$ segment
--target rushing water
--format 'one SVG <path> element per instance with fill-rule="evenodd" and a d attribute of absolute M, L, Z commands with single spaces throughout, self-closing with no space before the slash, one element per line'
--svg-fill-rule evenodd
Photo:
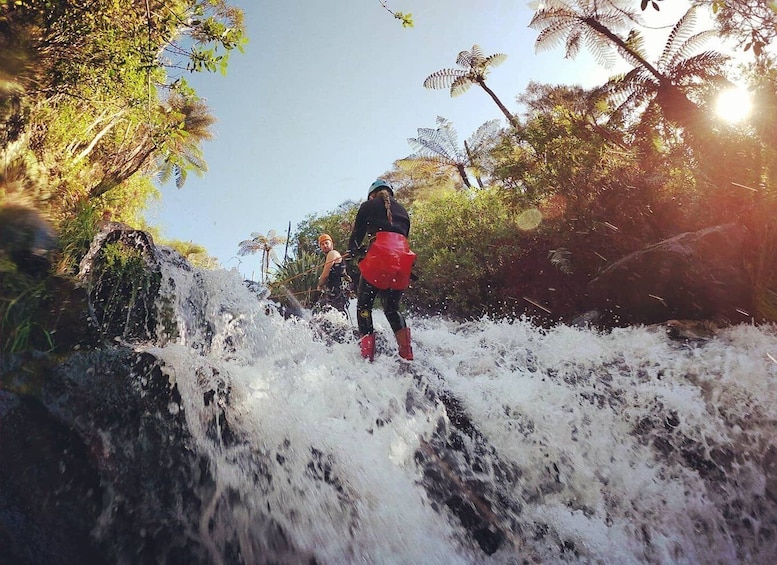
<path fill-rule="evenodd" d="M 215 514 L 238 533 L 243 562 L 392 563 L 774 563 L 777 547 L 777 329 L 739 325 L 697 342 L 671 341 L 661 327 L 641 327 L 602 332 L 564 326 L 542 331 L 524 320 L 454 323 L 438 318 L 410 318 L 416 359 L 409 367 L 398 358 L 388 325 L 379 309 L 374 312 L 380 351 L 372 365 L 362 360 L 349 323 L 336 315 L 325 322 L 282 318 L 269 303 L 247 289 L 236 272 L 170 270 L 165 277 L 176 290 L 180 335 L 163 346 L 147 348 L 164 361 L 167 373 L 180 389 L 183 411 L 200 450 L 208 455 L 220 488 L 236 503 L 227 509 L 204 505 L 199 534 L 213 546 L 213 562 L 230 562 L 220 551 L 220 533 Z M 215 406 L 225 435 L 206 429 Z M 202 393 L 219 390 L 215 399 Z"/>

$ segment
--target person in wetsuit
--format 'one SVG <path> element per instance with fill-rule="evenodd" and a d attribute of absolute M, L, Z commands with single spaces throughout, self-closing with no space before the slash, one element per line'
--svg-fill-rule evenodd
<path fill-rule="evenodd" d="M 408 237 L 410 229 L 410 220 L 407 210 L 395 199 L 392 186 L 386 180 L 378 179 L 370 186 L 367 200 L 358 209 L 348 246 L 348 256 L 357 257 L 364 237 L 369 237 L 369 247 L 365 256 L 358 264 L 361 275 L 357 291 L 357 319 L 360 336 L 360 347 L 362 358 L 374 360 L 375 340 L 372 311 L 376 297 L 380 295 L 385 315 L 396 337 L 400 357 L 408 361 L 413 359 L 410 331 L 402 314 L 399 309 L 404 290 L 408 287 L 415 255 L 409 248 Z"/>
<path fill-rule="evenodd" d="M 316 288 L 322 292 L 318 302 L 320 306 L 329 305 L 347 315 L 347 310 L 350 293 L 348 287 L 348 277 L 346 273 L 346 265 L 340 253 L 334 249 L 334 243 L 332 237 L 325 233 L 318 238 L 319 249 L 325 254 L 325 262 Z"/>

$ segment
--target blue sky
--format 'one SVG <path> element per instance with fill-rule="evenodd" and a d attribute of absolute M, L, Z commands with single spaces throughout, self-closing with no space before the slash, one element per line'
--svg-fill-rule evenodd
<path fill-rule="evenodd" d="M 216 115 L 215 139 L 203 145 L 209 170 L 202 179 L 191 174 L 181 190 L 172 185 L 162 186 L 162 197 L 146 214 L 149 223 L 161 227 L 164 237 L 202 244 L 226 268 L 237 268 L 248 278 L 258 278 L 260 256 L 237 257 L 238 244 L 253 232 L 285 232 L 311 214 L 325 214 L 347 200 L 362 201 L 371 182 L 391 168 L 394 161 L 413 153 L 406 139 L 417 136 L 417 128 L 434 127 L 438 115 L 450 120 L 463 141 L 487 120 L 505 118 L 483 90 L 476 87 L 459 97 L 451 98 L 447 90 L 426 90 L 422 84 L 427 75 L 441 68 L 455 68 L 456 55 L 478 43 L 485 54 L 507 53 L 507 61 L 492 71 L 487 82 L 511 111 L 520 111 L 514 100 L 530 82 L 591 86 L 602 82 L 609 73 L 593 64 L 587 52 L 570 61 L 564 58 L 562 49 L 534 53 L 535 31 L 527 27 L 533 13 L 523 1 L 479 0 L 390 0 L 390 8 L 413 14 L 415 27 L 405 29 L 375 0 L 232 0 L 231 4 L 244 9 L 249 42 L 244 54 L 232 54 L 228 74 L 199 74 L 189 80 Z"/>

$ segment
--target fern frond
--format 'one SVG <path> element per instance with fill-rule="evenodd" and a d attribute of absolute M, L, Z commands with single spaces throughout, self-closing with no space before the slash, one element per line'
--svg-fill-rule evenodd
<path fill-rule="evenodd" d="M 432 138 L 433 135 L 436 130 L 432 128 L 418 128 L 417 133 L 418 131 L 418 139 L 428 139 Z"/>
<path fill-rule="evenodd" d="M 407 159 L 408 160 L 447 166 L 454 166 L 457 164 L 455 162 L 445 157 L 431 153 L 427 154 L 418 153 L 410 155 Z"/>
<path fill-rule="evenodd" d="M 565 58 L 574 59 L 579 54 L 583 40 L 583 36 L 579 31 L 575 30 L 568 35 L 565 44 Z"/>
<path fill-rule="evenodd" d="M 465 92 L 472 86 L 473 82 L 472 78 L 468 75 L 458 77 L 452 82 L 450 90 L 450 95 L 453 97 L 459 96 Z"/>
<path fill-rule="evenodd" d="M 723 75 L 722 70 L 730 59 L 730 56 L 717 52 L 712 51 L 701 53 L 695 56 L 682 61 L 672 68 L 671 76 L 674 82 L 678 84 L 686 84 L 696 79 L 701 79 L 708 81 Z"/>
<path fill-rule="evenodd" d="M 415 150 L 416 149 L 416 157 L 433 158 L 443 158 L 446 163 L 452 164 L 456 162 L 455 154 L 451 155 L 450 149 L 446 147 L 437 140 L 431 139 L 416 138 L 407 140 Z"/>
<path fill-rule="evenodd" d="M 617 34 L 631 29 L 634 23 L 640 24 L 642 18 L 634 12 L 625 10 L 618 8 L 617 10 L 605 12 L 593 12 L 592 15 L 605 27 Z"/>
<path fill-rule="evenodd" d="M 171 180 L 173 172 L 173 166 L 167 159 L 162 165 L 159 170 L 157 174 L 160 184 L 166 184 Z"/>
<path fill-rule="evenodd" d="M 239 243 L 238 255 L 243 256 L 248 254 L 252 254 L 263 250 L 263 246 L 259 245 L 255 240 L 244 240 Z"/>
<path fill-rule="evenodd" d="M 613 67 L 615 59 L 613 50 L 611 45 L 606 38 L 597 32 L 593 32 L 584 34 L 585 43 L 595 60 L 605 69 L 609 69 Z"/>
<path fill-rule="evenodd" d="M 639 30 L 631 30 L 626 40 L 627 53 L 625 57 L 632 59 L 640 58 L 645 60 L 647 56 L 645 49 L 645 38 Z"/>
<path fill-rule="evenodd" d="M 619 45 L 614 46 L 616 50 L 627 63 L 634 66 L 643 66 L 647 60 L 647 55 L 644 49 L 644 38 L 638 31 L 634 30 L 627 39 L 625 48 Z"/>
<path fill-rule="evenodd" d="M 472 65 L 471 66 L 472 60 L 472 53 L 468 51 L 464 50 L 459 52 L 456 59 L 456 64 L 460 66 L 465 69 L 469 69 Z"/>
<path fill-rule="evenodd" d="M 689 36 L 696 22 L 695 8 L 692 5 L 673 27 L 668 38 L 658 62 L 659 65 L 664 65 L 676 54 L 677 50 L 685 41 Z"/>
<path fill-rule="evenodd" d="M 472 51 L 463 51 L 459 52 L 456 61 L 457 64 L 466 69 L 474 69 L 482 66 L 485 60 L 481 48 L 477 45 L 473 45 Z"/>
<path fill-rule="evenodd" d="M 541 23 L 537 23 L 534 27 L 540 28 L 540 31 L 535 42 L 535 51 L 550 50 L 559 46 L 564 42 L 567 35 L 575 28 L 578 23 L 576 18 L 562 16 L 548 19 Z M 535 14 L 535 19 L 541 13 Z"/>
<path fill-rule="evenodd" d="M 424 81 L 423 86 L 427 88 L 438 89 L 451 87 L 450 86 L 459 78 L 468 74 L 466 72 L 458 69 L 447 69 L 443 69 L 436 71 L 427 77 Z"/>
<path fill-rule="evenodd" d="M 185 183 L 188 175 L 188 171 L 183 167 L 176 165 L 174 166 L 175 180 L 175 184 L 178 189 L 182 188 Z"/>
<path fill-rule="evenodd" d="M 435 131 L 435 138 L 443 138 L 450 143 L 451 147 L 456 147 L 458 145 L 457 140 L 457 133 L 451 122 L 445 118 L 438 115 L 436 121 L 438 127 Z"/>
<path fill-rule="evenodd" d="M 501 128 L 499 120 L 494 119 L 483 123 L 470 137 L 467 142 L 470 148 L 470 152 L 472 156 L 477 156 L 484 150 L 485 144 L 494 138 Z"/>
<path fill-rule="evenodd" d="M 576 20 L 578 16 L 576 12 L 566 7 L 559 7 L 549 6 L 537 11 L 536 11 L 528 25 L 529 28 L 541 31 L 560 22 L 567 22 L 571 20 Z"/>
<path fill-rule="evenodd" d="M 185 155 L 185 161 L 192 166 L 195 173 L 199 175 L 208 171 L 207 163 L 204 157 L 200 151 L 187 151 Z"/>
<path fill-rule="evenodd" d="M 438 127 L 438 129 L 441 128 L 448 127 L 452 127 L 452 126 L 451 122 L 442 116 L 438 115 L 436 119 L 436 123 Z"/>
<path fill-rule="evenodd" d="M 608 99 L 612 100 L 620 110 L 625 107 L 634 107 L 634 101 L 644 96 L 649 96 L 657 90 L 658 86 L 653 76 L 643 68 L 636 67 L 629 72 L 612 79 L 605 84 L 604 90 Z"/>
<path fill-rule="evenodd" d="M 507 59 L 507 55 L 502 53 L 496 53 L 498 54 L 493 54 L 484 59 L 484 67 L 495 67 L 500 65 Z"/>
<path fill-rule="evenodd" d="M 673 55 L 668 63 L 670 68 L 675 66 L 683 59 L 691 55 L 695 52 L 710 39 L 717 37 L 717 32 L 714 30 L 705 30 L 694 35 L 687 39 L 682 45 L 678 47 L 677 52 Z"/>

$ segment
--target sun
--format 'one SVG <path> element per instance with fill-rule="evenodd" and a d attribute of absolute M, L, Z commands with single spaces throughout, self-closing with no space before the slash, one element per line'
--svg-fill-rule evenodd
<path fill-rule="evenodd" d="M 730 123 L 737 123 L 742 121 L 748 117 L 752 108 L 752 101 L 750 92 L 743 88 L 739 87 L 733 87 L 721 92 L 718 96 L 716 103 L 716 114 L 722 119 Z"/>

